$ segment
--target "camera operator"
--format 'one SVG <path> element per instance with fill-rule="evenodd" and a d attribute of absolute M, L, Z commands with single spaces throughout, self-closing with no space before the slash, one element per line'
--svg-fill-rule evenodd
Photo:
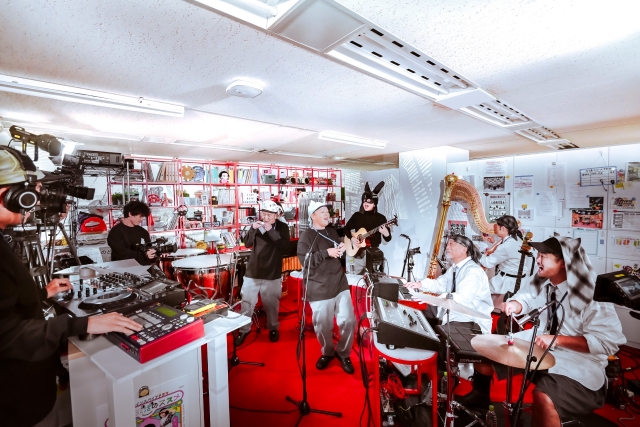
<path fill-rule="evenodd" d="M 38 201 L 37 181 L 38 177 L 35 166 L 29 157 L 19 151 L 0 145 L 0 260 L 0 351 L 0 409 L 3 424 L 16 427 L 27 426 L 50 427 L 59 425 L 54 407 L 57 393 L 56 374 L 62 367 L 59 356 L 60 347 L 71 336 L 89 333 L 98 334 L 114 331 L 129 333 L 140 330 L 142 326 L 119 314 L 115 313 L 87 318 L 75 318 L 65 315 L 44 320 L 42 300 L 71 289 L 68 279 L 54 279 L 43 289 L 39 289 L 28 269 L 11 249 L 3 232 L 6 227 L 22 224 Z"/>
<path fill-rule="evenodd" d="M 147 230 L 140 226 L 144 218 L 149 216 L 151 212 L 149 208 L 145 203 L 137 201 L 132 201 L 124 206 L 123 213 L 123 217 L 120 222 L 111 229 L 108 235 L 108 244 L 111 249 L 111 257 L 112 261 L 116 261 L 130 259 L 135 259 L 140 265 L 152 265 L 156 252 L 154 248 L 146 251 L 137 250 L 136 245 L 150 243 L 151 239 Z"/>

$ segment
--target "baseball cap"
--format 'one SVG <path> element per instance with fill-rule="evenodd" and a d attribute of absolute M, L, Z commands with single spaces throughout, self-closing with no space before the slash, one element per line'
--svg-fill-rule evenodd
<path fill-rule="evenodd" d="M 41 179 L 44 175 L 37 168 L 31 159 L 25 154 L 15 149 L 4 146 L 0 150 L 0 185 L 5 185 L 19 183 L 27 181 L 35 181 Z"/>
<path fill-rule="evenodd" d="M 266 200 L 261 203 L 261 211 L 266 212 L 277 214 L 283 209 L 274 202 L 270 200 Z"/>
<path fill-rule="evenodd" d="M 329 207 L 324 203 L 323 203 L 315 201 L 311 201 L 309 204 L 308 209 L 308 215 L 311 216 L 314 212 L 323 207 Z"/>
<path fill-rule="evenodd" d="M 562 248 L 559 242 L 556 238 L 552 237 L 542 242 L 529 242 L 529 245 L 536 249 L 540 253 L 548 253 L 556 255 L 562 257 Z"/>

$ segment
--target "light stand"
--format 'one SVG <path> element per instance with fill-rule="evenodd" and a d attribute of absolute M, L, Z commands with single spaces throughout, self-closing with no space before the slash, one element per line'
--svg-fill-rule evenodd
<path fill-rule="evenodd" d="M 297 427 L 300 423 L 304 416 L 315 413 L 338 417 L 342 417 L 342 412 L 333 412 L 315 409 L 311 408 L 307 400 L 306 367 L 306 359 L 305 330 L 306 316 L 304 312 L 307 301 L 307 291 L 310 259 L 311 253 L 315 239 L 306 255 L 303 270 L 307 267 L 307 273 L 304 278 L 303 312 L 299 322 L 299 337 L 297 349 L 297 357 L 298 361 L 302 357 L 301 377 L 302 381 L 302 401 L 297 401 L 287 395 L 285 399 L 299 408 L 300 415 L 295 425 Z"/>

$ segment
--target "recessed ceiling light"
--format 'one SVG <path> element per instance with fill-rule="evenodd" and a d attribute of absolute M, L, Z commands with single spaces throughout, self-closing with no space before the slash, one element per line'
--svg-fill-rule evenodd
<path fill-rule="evenodd" d="M 226 89 L 226 93 L 230 95 L 245 98 L 255 98 L 263 92 L 262 88 L 256 84 L 251 82 L 241 80 L 237 80 L 230 84 Z"/>

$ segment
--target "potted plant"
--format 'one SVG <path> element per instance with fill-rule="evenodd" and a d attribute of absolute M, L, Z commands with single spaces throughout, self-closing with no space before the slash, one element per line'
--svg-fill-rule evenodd
<path fill-rule="evenodd" d="M 113 206 L 114 205 L 122 205 L 123 201 L 123 197 L 122 193 L 116 192 L 117 193 L 113 193 L 111 197 Z"/>
<path fill-rule="evenodd" d="M 190 194 L 187 192 L 189 191 L 183 190 L 183 197 L 190 197 Z"/>

